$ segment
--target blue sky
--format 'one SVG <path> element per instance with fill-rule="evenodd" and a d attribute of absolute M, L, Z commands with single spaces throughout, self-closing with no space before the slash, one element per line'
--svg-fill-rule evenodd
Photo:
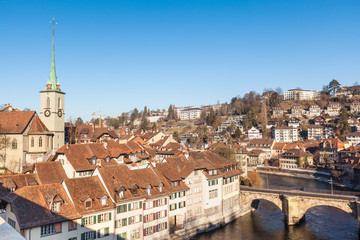
<path fill-rule="evenodd" d="M 260 93 L 266 88 L 280 87 L 284 90 L 297 87 L 319 90 L 332 79 L 336 79 L 343 85 L 352 85 L 360 80 L 360 1 L 356 0 L 261 0 L 180 0 L 78 1 L 40 1 L 0 0 L 0 104 L 9 103 L 20 109 L 29 108 L 39 111 L 40 99 L 39 91 L 44 88 L 50 71 L 51 49 L 51 27 L 49 22 L 54 15 L 57 21 L 55 43 L 57 73 L 62 90 L 66 92 L 66 119 L 80 117 L 87 120 L 91 118 L 91 113 L 97 110 L 110 114 L 118 114 L 135 108 L 142 109 L 145 105 L 151 109 L 166 108 L 171 104 L 178 106 L 198 106 L 230 101 L 232 97 L 254 90 Z"/>

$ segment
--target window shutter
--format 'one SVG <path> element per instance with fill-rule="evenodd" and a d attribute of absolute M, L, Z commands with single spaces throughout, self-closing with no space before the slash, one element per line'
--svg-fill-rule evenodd
<path fill-rule="evenodd" d="M 101 221 L 101 215 L 98 215 L 98 223 L 102 222 Z"/>
<path fill-rule="evenodd" d="M 184 190 L 183 192 L 183 196 L 186 196 L 186 192 Z"/>
<path fill-rule="evenodd" d="M 142 207 L 142 201 L 140 201 L 140 210 Z"/>
<path fill-rule="evenodd" d="M 143 229 L 143 236 L 146 236 L 146 231 L 147 230 Z"/>
<path fill-rule="evenodd" d="M 167 229 L 167 222 L 165 222 L 165 229 Z"/>
<path fill-rule="evenodd" d="M 120 206 L 118 206 L 117 209 L 117 213 L 120 213 Z"/>
<path fill-rule="evenodd" d="M 146 223 L 146 219 L 144 215 L 143 218 L 143 222 Z"/>
<path fill-rule="evenodd" d="M 208 185 L 210 186 L 210 181 L 208 181 Z"/>
<path fill-rule="evenodd" d="M 139 219 L 141 223 L 142 220 L 142 215 L 141 213 Z"/>
<path fill-rule="evenodd" d="M 167 210 L 165 210 L 165 217 L 167 217 Z"/>
<path fill-rule="evenodd" d="M 129 202 L 128 206 L 128 210 L 131 211 L 131 204 Z"/>
<path fill-rule="evenodd" d="M 83 228 L 84 224 L 85 221 L 83 217 L 81 220 L 81 225 Z"/>
<path fill-rule="evenodd" d="M 124 212 L 127 212 L 127 206 L 128 205 L 124 204 Z"/>
<path fill-rule="evenodd" d="M 131 217 L 128 217 L 128 225 L 131 225 Z"/>
<path fill-rule="evenodd" d="M 146 203 L 144 201 L 143 205 L 143 209 L 146 210 Z"/>
<path fill-rule="evenodd" d="M 96 224 L 96 215 L 94 215 L 94 224 Z"/>
<path fill-rule="evenodd" d="M 165 204 L 167 204 L 167 198 L 165 198 Z M 171 197 L 171 196 L 170 195 L 170 197 Z"/>
<path fill-rule="evenodd" d="M 118 221 L 115 221 L 115 228 L 118 228 Z"/>
<path fill-rule="evenodd" d="M 111 212 L 109 212 L 109 221 L 111 221 Z"/>
<path fill-rule="evenodd" d="M 184 207 L 186 207 L 186 201 L 182 202 L 184 203 Z"/>

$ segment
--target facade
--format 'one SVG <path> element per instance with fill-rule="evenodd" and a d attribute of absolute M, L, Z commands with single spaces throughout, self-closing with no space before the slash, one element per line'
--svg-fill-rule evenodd
<path fill-rule="evenodd" d="M 360 144 L 360 132 L 355 132 L 353 133 L 347 134 L 346 137 L 346 141 L 349 141 L 352 145 L 356 145 Z"/>
<path fill-rule="evenodd" d="M 251 140 L 254 139 L 261 139 L 262 137 L 262 133 L 261 135 L 260 130 L 254 127 L 253 127 L 249 130 L 248 130 L 247 134 L 249 139 Z"/>
<path fill-rule="evenodd" d="M 180 115 L 179 116 L 180 120 L 190 120 L 199 119 L 202 111 L 200 108 L 188 107 L 189 108 L 185 108 L 180 111 Z"/>
<path fill-rule="evenodd" d="M 325 134 L 325 128 L 323 126 L 315 125 L 310 125 L 308 128 L 308 140 L 321 140 L 326 139 Z"/>
<path fill-rule="evenodd" d="M 281 107 L 282 106 L 277 106 L 273 108 L 272 113 L 272 117 L 275 118 L 279 118 L 283 117 L 284 111 Z"/>
<path fill-rule="evenodd" d="M 350 108 L 351 113 L 356 113 L 360 112 L 360 103 L 359 101 L 355 101 L 351 103 Z"/>
<path fill-rule="evenodd" d="M 303 115 L 303 111 L 302 107 L 298 105 L 295 105 L 291 107 L 291 117 L 296 117 L 298 118 L 302 116 Z"/>
<path fill-rule="evenodd" d="M 321 93 L 318 91 L 307 90 L 295 89 L 290 89 L 292 90 L 285 91 L 284 94 L 284 100 L 287 101 L 304 101 L 319 100 L 320 98 Z"/>
<path fill-rule="evenodd" d="M 321 110 L 320 106 L 319 106 L 315 104 L 314 105 L 310 105 L 309 108 L 309 116 L 312 117 L 320 116 L 321 112 Z"/>
<path fill-rule="evenodd" d="M 273 139 L 253 139 L 247 144 L 246 149 L 247 151 L 258 150 L 262 150 L 265 154 L 265 158 L 267 159 L 271 159 L 269 158 L 273 157 L 273 147 L 275 143 L 275 140 Z"/>
<path fill-rule="evenodd" d="M 302 167 L 313 165 L 313 157 L 311 154 L 300 149 L 290 149 L 282 154 L 279 160 L 279 162 L 280 168 L 289 169 L 304 168 Z"/>
<path fill-rule="evenodd" d="M 3 141 L 7 143 L 5 148 L 0 149 L 0 166 L 4 167 L 13 172 L 19 173 L 22 172 L 23 168 L 34 163 L 47 160 L 52 153 L 52 147 L 54 134 L 47 128 L 34 111 L 12 111 L 10 112 L 0 112 L 0 138 L 3 138 Z"/>
<path fill-rule="evenodd" d="M 323 163 L 330 164 L 328 163 L 333 163 L 338 161 L 339 153 L 337 153 L 345 148 L 345 146 L 344 144 L 340 139 L 336 138 L 329 138 L 331 139 L 326 139 L 324 142 L 320 143 L 320 152 L 319 150 L 320 158 L 320 162 Z"/>
<path fill-rule="evenodd" d="M 297 128 L 287 127 L 278 127 L 274 129 L 272 133 L 274 138 L 276 142 L 286 142 L 284 143 L 296 142 L 299 140 L 298 137 L 298 130 Z"/>
<path fill-rule="evenodd" d="M 330 116 L 338 116 L 340 114 L 341 104 L 339 103 L 330 103 L 327 107 L 327 108 L 325 112 Z"/>

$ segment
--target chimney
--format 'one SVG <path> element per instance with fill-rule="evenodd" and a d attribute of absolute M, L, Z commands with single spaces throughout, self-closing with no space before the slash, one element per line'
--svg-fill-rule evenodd
<path fill-rule="evenodd" d="M 69 149 L 69 145 L 70 144 L 66 143 L 66 149 Z"/>
<path fill-rule="evenodd" d="M 104 140 L 103 142 L 103 146 L 107 151 L 107 147 L 108 145 L 107 140 Z"/>

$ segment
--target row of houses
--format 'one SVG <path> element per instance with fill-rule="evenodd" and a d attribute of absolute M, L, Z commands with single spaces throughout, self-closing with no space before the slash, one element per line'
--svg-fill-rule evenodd
<path fill-rule="evenodd" d="M 25 174 L 1 176 L 1 206 L 6 209 L 6 221 L 27 239 L 93 239 L 97 238 L 112 239 L 166 239 L 171 233 L 193 235 L 198 232 L 219 226 L 237 217 L 239 210 L 239 177 L 242 172 L 235 164 L 208 151 L 183 153 L 158 161 L 148 158 L 143 158 L 138 161 L 129 161 L 133 151 L 118 143 L 111 141 L 106 144 L 78 144 L 63 146 L 49 162 L 36 163 Z M 136 163 L 146 162 L 147 163 L 136 167 Z"/>

